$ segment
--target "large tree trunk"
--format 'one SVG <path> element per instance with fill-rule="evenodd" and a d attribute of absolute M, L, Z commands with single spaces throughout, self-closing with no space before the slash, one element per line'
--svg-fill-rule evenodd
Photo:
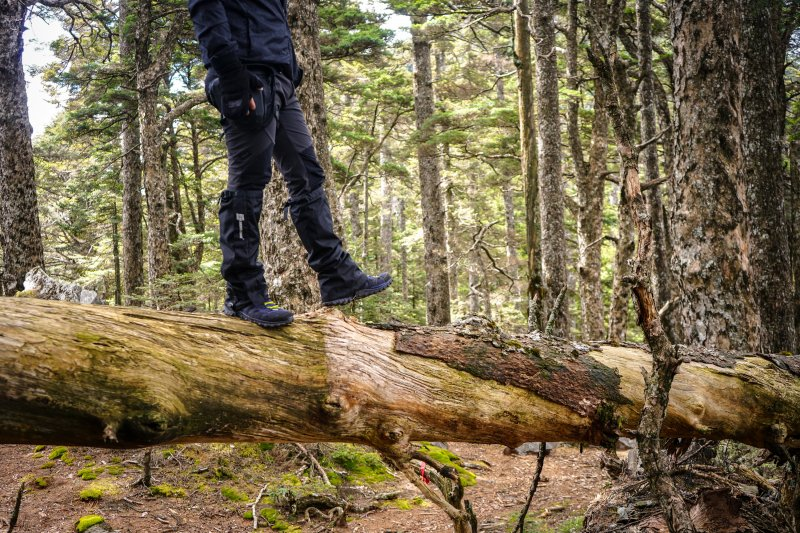
<path fill-rule="evenodd" d="M 125 116 L 121 125 L 120 141 L 121 147 L 122 213 L 122 248 L 123 282 L 126 305 L 133 305 L 140 301 L 137 297 L 144 283 L 142 226 L 142 197 L 141 193 L 142 175 L 140 141 L 138 118 L 138 93 L 131 90 L 124 102 Z M 135 69 L 135 24 L 128 0 L 121 0 L 119 4 L 120 29 L 119 46 L 120 61 L 126 68 Z"/>
<path fill-rule="evenodd" d="M 790 187 L 789 204 L 790 242 L 794 244 L 791 248 L 791 257 L 794 282 L 793 292 L 794 296 L 795 332 L 800 332 L 800 246 L 797 245 L 800 241 L 800 166 L 800 142 L 796 141 L 790 144 Z M 800 353 L 800 335 L 797 335 L 795 353 Z"/>
<path fill-rule="evenodd" d="M 748 240 L 746 187 L 740 180 L 742 110 L 739 95 L 742 85 L 742 76 L 739 45 L 741 12 L 737 1 L 677 0 L 672 5 L 671 21 L 674 49 L 675 159 L 672 215 L 674 242 L 673 266 L 680 300 L 679 325 L 681 341 L 724 349 L 755 349 L 759 343 L 759 315 L 751 290 L 753 274 L 748 255 Z"/>
<path fill-rule="evenodd" d="M 541 217 L 542 269 L 545 309 L 547 316 L 551 314 L 559 294 L 567 289 L 566 250 L 566 241 L 564 225 L 564 190 L 561 169 L 561 141 L 559 107 L 557 58 L 554 21 L 556 0 L 536 0 L 532 19 L 536 56 L 536 81 L 539 143 L 539 186 Z M 553 332 L 561 336 L 569 336 L 569 305 L 564 302 L 556 311 Z"/>
<path fill-rule="evenodd" d="M 431 139 L 434 132 L 431 120 L 435 111 L 431 66 L 431 44 L 424 27 L 427 16 L 412 16 L 412 35 L 414 62 L 414 93 L 417 130 L 419 134 L 417 148 L 419 177 L 421 188 L 421 200 L 425 256 L 427 320 L 429 325 L 444 325 L 450 323 L 450 296 L 448 271 L 445 214 L 442 201 L 441 180 L 436 145 Z"/>
<path fill-rule="evenodd" d="M 12 294 L 23 289 L 25 274 L 32 268 L 44 265 L 43 248 L 38 213 L 34 162 L 24 73 L 22 61 L 24 22 L 27 8 L 25 3 L 14 0 L 0 0 L 0 247 L 3 253 L 3 267 L 0 278 L 0 294 Z"/>
<path fill-rule="evenodd" d="M 782 84 L 785 53 L 782 36 L 782 14 L 784 2 L 780 0 L 766 0 L 757 2 L 743 2 L 741 90 L 742 108 L 742 155 L 741 181 L 746 185 L 746 199 L 749 227 L 749 261 L 752 268 L 752 291 L 760 316 L 761 325 L 759 350 L 768 352 L 791 351 L 795 345 L 794 312 L 792 298 L 792 277 L 789 255 L 788 231 L 785 215 L 782 141 L 785 89 Z"/>
<path fill-rule="evenodd" d="M 515 445 L 527 441 L 577 441 L 599 444 L 635 430 L 642 404 L 643 384 L 641 368 L 649 365 L 650 353 L 631 346 L 580 346 L 549 338 L 508 337 L 478 321 L 451 328 L 400 328 L 395 331 L 368 328 L 334 311 L 300 317 L 289 329 L 267 330 L 219 315 L 190 314 L 12 298 L 1 300 L 5 311 L 0 318 L 0 443 L 43 443 L 117 447 L 135 447 L 167 442 L 247 441 L 344 441 L 369 443 L 383 450 L 421 439 Z M 676 376 L 663 436 L 730 438 L 760 447 L 775 444 L 776 435 L 786 434 L 782 444 L 795 448 L 800 442 L 800 369 L 794 358 L 779 356 L 758 357 L 682 350 L 687 361 Z"/>
<path fill-rule="evenodd" d="M 529 23 L 530 13 L 530 0 L 520 0 L 513 14 L 514 34 L 514 61 L 517 73 L 521 168 L 526 210 L 525 224 L 526 229 L 527 275 L 528 280 L 527 287 L 528 328 L 532 330 L 541 328 L 541 269 L 540 224 L 538 194 L 538 160 L 534 106 L 533 69 L 530 43 L 531 39 Z"/>

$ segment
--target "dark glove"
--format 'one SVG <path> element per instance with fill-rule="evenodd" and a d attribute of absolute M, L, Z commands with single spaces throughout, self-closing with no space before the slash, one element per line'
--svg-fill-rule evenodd
<path fill-rule="evenodd" d="M 250 114 L 250 101 L 256 91 L 264 89 L 261 81 L 244 67 L 235 54 L 228 53 L 226 54 L 219 54 L 212 58 L 212 65 L 219 75 L 219 80 L 221 91 L 220 111 L 224 116 L 234 120 L 242 118 Z"/>

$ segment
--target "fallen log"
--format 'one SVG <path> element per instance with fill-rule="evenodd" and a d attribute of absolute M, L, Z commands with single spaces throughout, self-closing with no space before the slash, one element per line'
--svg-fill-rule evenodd
<path fill-rule="evenodd" d="M 333 310 L 302 316 L 289 328 L 269 330 L 219 315 L 160 312 L 137 308 L 80 305 L 23 298 L 2 298 L 0 322 L 0 444 L 56 444 L 132 448 L 172 442 L 223 442 L 246 441 L 295 442 L 343 441 L 368 444 L 385 451 L 419 440 L 454 441 L 515 445 L 530 441 L 574 441 L 605 445 L 636 430 L 643 399 L 642 369 L 650 367 L 650 354 L 639 346 L 583 345 L 536 335 L 510 336 L 477 319 L 450 328 L 368 327 Z M 732 439 L 759 447 L 797 447 L 800 442 L 800 367 L 795 357 L 726 354 L 683 349 L 684 362 L 673 385 L 662 436 Z"/>

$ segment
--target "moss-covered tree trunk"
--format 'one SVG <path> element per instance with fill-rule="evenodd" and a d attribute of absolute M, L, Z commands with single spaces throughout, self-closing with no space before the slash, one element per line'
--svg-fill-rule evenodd
<path fill-rule="evenodd" d="M 454 327 L 382 329 L 369 328 L 334 312 L 302 316 L 290 327 L 271 331 L 219 315 L 158 312 L 144 309 L 81 305 L 50 301 L 4 298 L 0 326 L 0 443 L 52 443 L 93 446 L 136 447 L 168 442 L 249 441 L 335 441 L 367 443 L 388 452 L 416 440 L 460 441 L 514 445 L 530 441 L 578 441 L 603 444 L 636 429 L 643 399 L 642 368 L 650 366 L 650 353 L 633 346 L 579 345 L 557 340 L 507 336 L 478 322 Z M 728 438 L 764 447 L 781 437 L 783 445 L 795 448 L 800 440 L 800 365 L 793 357 L 737 355 L 686 350 L 684 363 L 675 379 L 663 431 L 664 436 L 701 436 L 714 439 Z"/>

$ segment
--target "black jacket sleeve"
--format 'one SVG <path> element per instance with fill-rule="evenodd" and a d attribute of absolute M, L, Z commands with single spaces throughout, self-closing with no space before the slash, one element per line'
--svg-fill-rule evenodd
<path fill-rule="evenodd" d="M 231 34 L 227 14 L 221 0 L 188 0 L 188 7 L 194 26 L 197 39 L 205 50 L 212 65 L 219 71 L 225 70 L 232 60 L 238 62 L 238 48 Z"/>

